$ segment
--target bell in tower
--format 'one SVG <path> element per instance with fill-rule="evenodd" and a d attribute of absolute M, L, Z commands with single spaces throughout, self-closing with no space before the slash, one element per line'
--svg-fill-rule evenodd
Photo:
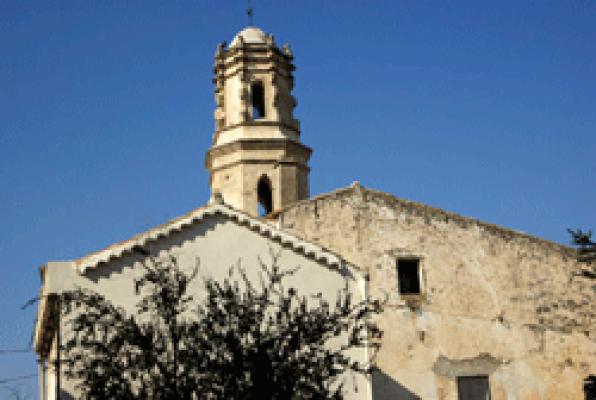
<path fill-rule="evenodd" d="M 293 112 L 297 102 L 291 93 L 294 84 L 292 54 L 288 46 L 277 47 L 272 36 L 255 27 L 247 27 L 236 35 L 228 47 L 223 43 L 219 45 L 215 56 L 214 75 L 216 109 L 214 113 L 215 129 L 212 146 L 207 153 L 205 163 L 209 172 L 212 196 L 219 193 L 223 197 L 223 201 L 233 207 L 254 216 L 270 213 L 309 196 L 308 181 L 308 163 L 312 150 L 300 142 L 300 128 L 298 120 L 294 119 Z"/>

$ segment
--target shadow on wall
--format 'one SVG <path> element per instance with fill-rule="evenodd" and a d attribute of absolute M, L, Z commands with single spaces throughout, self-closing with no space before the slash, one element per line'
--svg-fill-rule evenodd
<path fill-rule="evenodd" d="M 373 372 L 372 379 L 372 386 L 373 400 L 420 400 L 420 397 L 406 388 L 382 371 L 377 369 Z"/>
<path fill-rule="evenodd" d="M 65 392 L 67 391 L 61 389 L 59 399 L 62 400 L 74 400 L 74 398 L 69 392 Z"/>
<path fill-rule="evenodd" d="M 596 375 L 591 374 L 585 379 L 584 384 L 584 388 L 585 400 L 596 400 Z"/>

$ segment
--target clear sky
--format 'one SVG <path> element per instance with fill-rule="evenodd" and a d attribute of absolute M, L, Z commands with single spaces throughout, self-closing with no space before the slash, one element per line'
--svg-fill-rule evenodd
<path fill-rule="evenodd" d="M 590 0 L 548 1 L 293 1 L 253 0 L 256 25 L 275 35 L 278 44 L 291 43 L 296 59 L 296 116 L 301 120 L 303 141 L 314 149 L 311 165 L 311 194 L 318 194 L 349 185 L 355 179 L 368 187 L 567 244 L 566 227 L 596 228 L 596 2 Z M 217 42 L 228 41 L 246 25 L 245 1 L 40 1 L 4 0 L 0 2 L 0 242 L 2 280 L 0 284 L 0 350 L 28 347 L 36 308 L 21 311 L 19 307 L 39 291 L 38 267 L 48 261 L 76 258 L 151 227 L 205 203 L 209 197 L 208 178 L 202 162 L 213 132 L 212 62 Z M 0 354 L 0 380 L 36 372 L 33 354 Z M 15 383 L 35 399 L 36 379 Z M 0 382 L 0 398 L 8 386 Z"/>

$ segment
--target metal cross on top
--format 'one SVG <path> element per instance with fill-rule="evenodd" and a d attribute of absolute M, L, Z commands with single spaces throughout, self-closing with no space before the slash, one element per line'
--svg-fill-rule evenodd
<path fill-rule="evenodd" d="M 253 8 L 251 2 L 251 0 L 248 0 L 248 6 L 246 11 L 248 19 L 248 26 L 252 26 L 253 24 Z"/>

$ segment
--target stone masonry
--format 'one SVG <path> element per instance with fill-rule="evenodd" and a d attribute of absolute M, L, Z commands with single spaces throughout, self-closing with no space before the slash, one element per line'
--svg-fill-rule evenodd
<path fill-rule="evenodd" d="M 309 194 L 308 183 L 309 168 L 307 164 L 312 150 L 301 143 L 299 122 L 292 116 L 296 101 L 291 92 L 294 84 L 292 54 L 288 46 L 277 48 L 273 37 L 254 27 L 248 27 L 236 35 L 227 49 L 225 43 L 219 45 L 215 58 L 214 77 L 216 108 L 214 115 L 216 128 L 211 149 L 207 152 L 205 164 L 210 173 L 210 185 L 213 194 L 218 193 L 222 195 L 226 203 L 253 216 L 258 215 L 258 204 L 264 202 L 259 198 L 258 187 L 262 180 L 267 183 L 263 189 L 270 198 L 271 210 L 277 210 L 298 200 L 307 198 Z"/>
<path fill-rule="evenodd" d="M 373 296 L 388 299 L 388 307 L 379 319 L 384 332 L 383 346 L 378 359 L 379 369 L 373 380 L 374 398 L 427 399 L 457 399 L 456 376 L 489 375 L 492 399 L 583 399 L 582 380 L 596 371 L 596 308 L 594 302 L 596 283 L 578 275 L 580 268 L 573 249 L 555 243 L 364 188 L 356 184 L 350 187 L 299 202 L 270 216 L 279 226 L 341 255 L 348 261 L 363 268 L 369 276 L 369 290 Z M 396 261 L 402 257 L 420 259 L 421 293 L 413 298 L 399 295 L 397 288 Z"/>

